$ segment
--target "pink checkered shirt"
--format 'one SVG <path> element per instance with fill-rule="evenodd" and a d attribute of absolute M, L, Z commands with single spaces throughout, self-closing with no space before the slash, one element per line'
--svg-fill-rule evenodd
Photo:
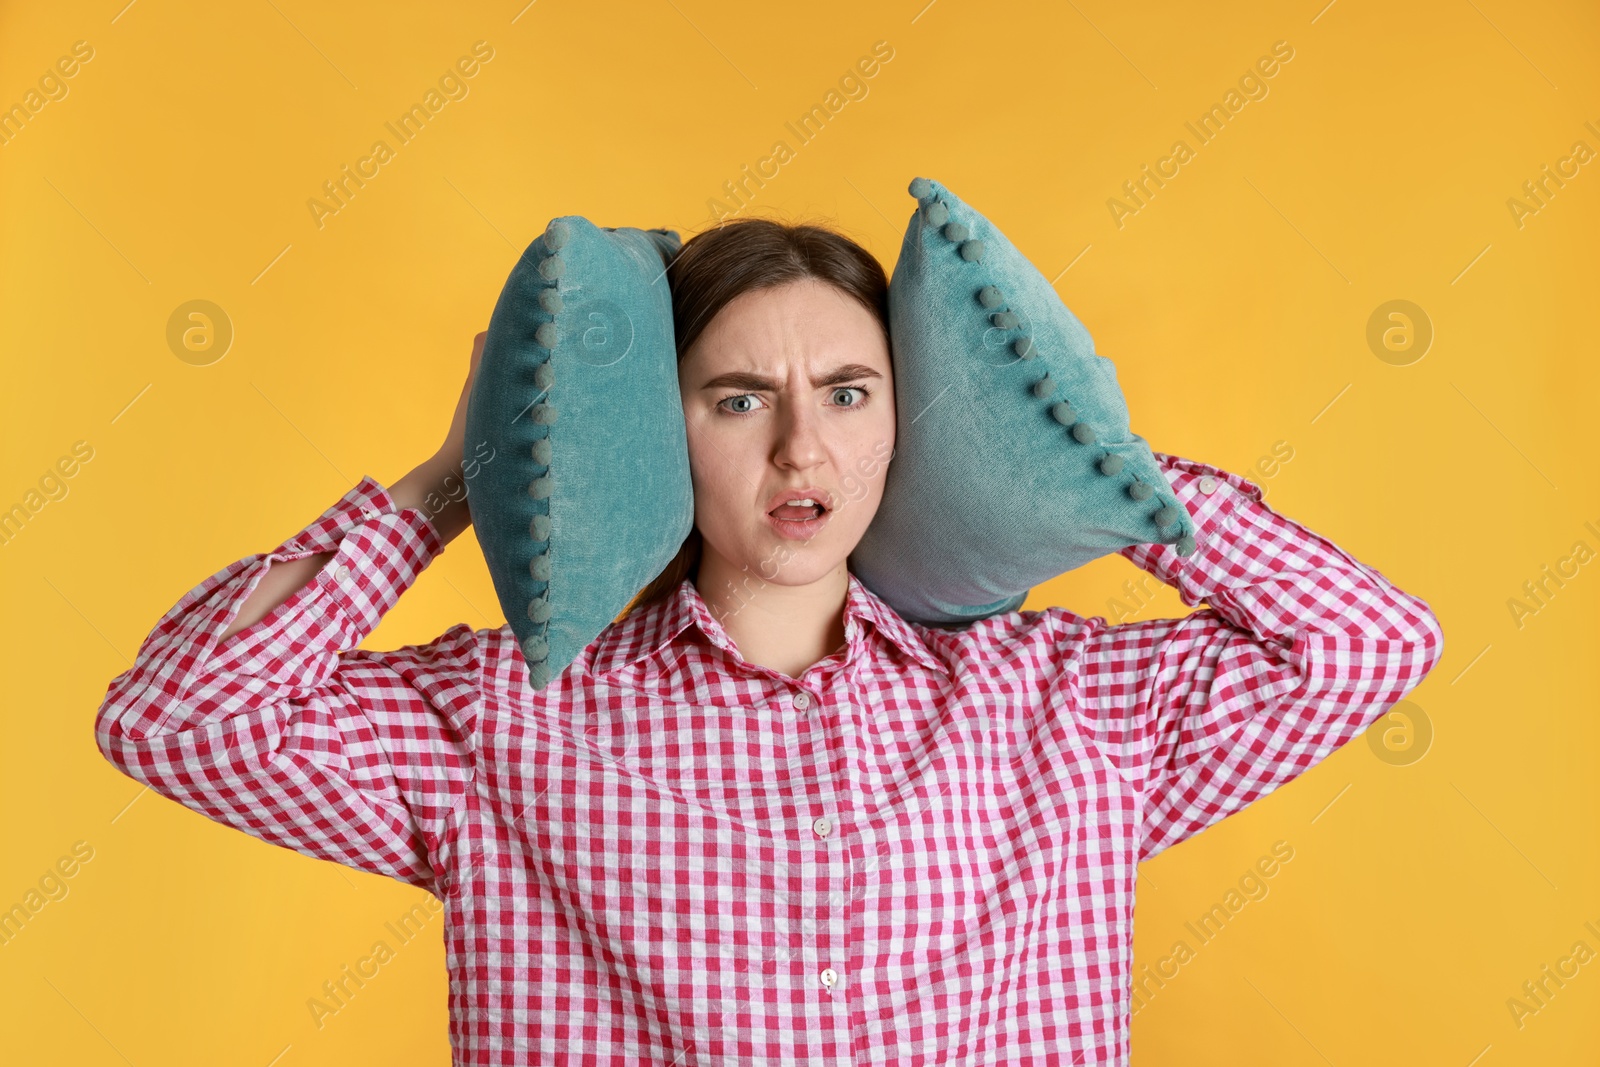
<path fill-rule="evenodd" d="M 1263 503 L 1256 485 L 1215 467 L 1157 452 L 1168 479 L 1197 522 L 1197 550 L 1185 559 L 1170 545 L 1133 545 L 1121 554 L 1201 608 L 1182 618 L 1116 623 L 1057 607 L 1008 613 L 955 631 L 908 624 L 851 575 L 845 607 L 845 645 L 794 678 L 744 661 L 691 582 L 605 631 L 541 693 L 527 691 L 525 665 L 511 630 L 453 626 L 432 642 L 383 652 L 355 648 L 444 546 L 431 522 L 368 477 L 278 549 L 230 564 L 183 597 L 153 628 L 132 667 L 112 681 L 95 725 L 100 752 L 126 774 L 184 805 L 271 843 L 422 886 L 444 904 L 451 1044 L 457 1064 L 1126 1064 L 1136 864 L 1268 794 L 1359 734 L 1427 675 L 1442 653 L 1443 632 L 1427 604 Z M 220 645 L 218 639 L 273 561 L 337 550 L 315 578 L 264 619 Z"/>

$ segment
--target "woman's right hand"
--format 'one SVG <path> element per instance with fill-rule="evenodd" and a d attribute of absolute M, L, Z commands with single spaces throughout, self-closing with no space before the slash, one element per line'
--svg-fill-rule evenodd
<path fill-rule="evenodd" d="M 444 442 L 435 454 L 397 482 L 390 490 L 391 497 L 400 508 L 418 508 L 430 517 L 443 542 L 448 543 L 472 524 L 467 499 L 468 487 L 463 474 L 466 414 L 469 400 L 477 377 L 487 333 L 481 332 L 476 335 L 469 358 L 469 368 Z"/>
<path fill-rule="evenodd" d="M 459 397 L 445 441 L 439 450 L 438 457 L 458 471 L 463 462 L 465 451 L 465 428 L 468 403 L 478 372 L 487 335 L 486 330 L 475 336 L 470 356 L 467 378 Z"/>

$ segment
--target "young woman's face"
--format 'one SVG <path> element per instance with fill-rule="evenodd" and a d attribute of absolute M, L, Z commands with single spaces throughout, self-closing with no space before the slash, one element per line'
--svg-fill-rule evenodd
<path fill-rule="evenodd" d="M 704 553 L 721 556 L 727 573 L 747 572 L 783 586 L 816 582 L 843 564 L 863 535 L 881 503 L 886 469 L 894 448 L 896 421 L 889 348 L 878 318 L 830 283 L 808 279 L 742 294 L 716 315 L 679 364 L 679 381 L 686 421 L 696 524 L 702 535 Z M 768 515 L 776 502 L 806 496 L 830 507 L 819 521 L 786 526 Z"/>

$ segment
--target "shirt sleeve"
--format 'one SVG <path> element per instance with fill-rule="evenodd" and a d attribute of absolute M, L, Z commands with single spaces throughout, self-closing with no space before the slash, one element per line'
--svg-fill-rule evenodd
<path fill-rule="evenodd" d="M 281 847 L 389 876 L 442 895 L 437 882 L 449 828 L 470 777 L 470 745 L 479 703 L 481 654 L 473 630 L 461 623 L 428 644 L 381 652 L 355 649 L 444 546 L 434 525 L 419 509 L 399 509 L 382 485 L 367 476 L 315 521 L 269 553 L 251 555 L 224 568 L 182 597 L 145 638 L 132 667 L 112 680 L 95 722 L 96 740 L 102 755 L 125 774 L 197 812 Z M 317 575 L 266 616 L 223 642 L 219 640 L 272 563 L 334 551 Z"/>
<path fill-rule="evenodd" d="M 1174 491 L 1196 521 L 1196 551 L 1184 558 L 1169 544 L 1140 544 L 1120 550 L 1126 558 L 1177 591 L 1184 605 L 1208 604 L 1184 618 L 1109 625 L 1104 618 L 1076 619 L 1070 668 L 1078 698 L 1070 703 L 1081 726 L 1141 796 L 1143 824 L 1140 859 L 1152 857 L 1290 781 L 1369 727 L 1431 671 L 1443 651 L 1443 630 L 1426 602 L 1401 590 L 1374 569 L 1265 504 L 1259 486 L 1214 466 L 1158 452 L 1156 457 Z"/>

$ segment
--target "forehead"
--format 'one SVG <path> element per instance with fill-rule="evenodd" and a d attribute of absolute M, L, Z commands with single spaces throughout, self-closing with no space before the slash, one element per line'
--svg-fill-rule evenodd
<path fill-rule="evenodd" d="M 853 298 L 829 283 L 809 279 L 743 293 L 720 310 L 687 353 L 684 362 L 708 371 L 744 366 L 773 369 L 793 362 L 812 366 L 849 360 L 889 369 L 888 345 L 880 319 Z"/>

